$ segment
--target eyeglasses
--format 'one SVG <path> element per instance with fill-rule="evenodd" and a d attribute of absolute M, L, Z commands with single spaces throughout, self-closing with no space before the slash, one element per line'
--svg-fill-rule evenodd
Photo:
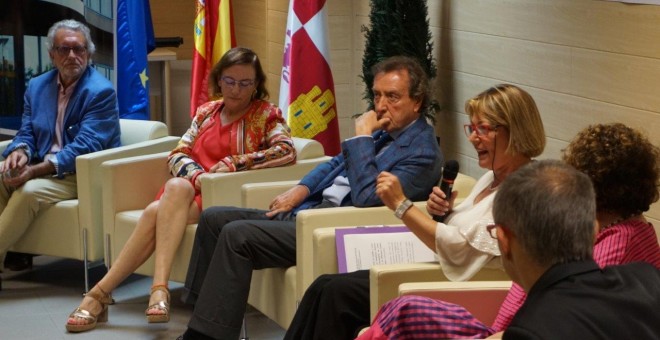
<path fill-rule="evenodd" d="M 490 224 L 486 226 L 486 229 L 490 235 L 493 239 L 497 239 L 497 228 L 500 226 L 497 224 Z"/>
<path fill-rule="evenodd" d="M 472 135 L 473 132 L 476 132 L 477 136 L 480 137 L 487 135 L 489 132 L 494 131 L 502 125 L 497 125 L 491 126 L 480 124 L 464 124 L 464 129 L 465 133 L 468 138 Z"/>
<path fill-rule="evenodd" d="M 254 85 L 255 81 L 251 79 L 246 79 L 240 80 L 238 81 L 230 77 L 224 76 L 226 77 L 221 77 L 221 81 L 225 83 L 224 84 L 230 88 L 234 88 L 238 83 L 239 89 L 244 89 Z"/>
<path fill-rule="evenodd" d="M 84 55 L 87 51 L 86 47 L 80 46 L 75 46 L 71 47 L 67 46 L 56 46 L 52 48 L 60 55 L 60 56 L 65 57 L 69 55 L 72 50 L 76 56 L 80 56 Z"/>

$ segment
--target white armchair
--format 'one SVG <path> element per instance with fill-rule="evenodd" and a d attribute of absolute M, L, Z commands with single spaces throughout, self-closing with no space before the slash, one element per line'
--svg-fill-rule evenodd
<path fill-rule="evenodd" d="M 423 296 L 456 304 L 464 307 L 476 318 L 486 325 L 491 325 L 494 321 L 499 309 L 505 298 L 512 284 L 512 281 L 470 281 L 466 282 L 424 282 L 404 283 L 399 286 L 399 296 L 412 295 Z"/>
<path fill-rule="evenodd" d="M 129 158 L 104 163 L 102 168 L 104 179 L 103 193 L 104 199 L 104 231 L 106 238 L 106 265 L 111 266 L 113 260 L 119 253 L 130 236 L 144 208 L 153 201 L 158 191 L 171 176 L 166 165 L 168 152 L 146 156 Z M 317 141 L 293 137 L 297 155 L 296 165 L 213 175 L 202 179 L 202 201 L 205 208 L 212 206 L 231 206 L 261 208 L 261 206 L 247 206 L 242 203 L 240 189 L 243 184 L 279 180 L 296 180 L 301 178 L 319 164 L 328 161 L 330 157 L 325 156 L 322 145 Z M 187 225 L 184 237 L 175 257 L 170 277 L 171 281 L 184 282 L 186 275 L 197 224 Z M 134 272 L 145 275 L 153 275 L 154 265 L 152 257 Z"/>
<path fill-rule="evenodd" d="M 370 308 L 372 319 L 376 315 L 381 306 L 398 295 L 399 288 L 401 284 L 412 282 L 425 282 L 442 281 L 448 283 L 460 284 L 466 282 L 451 282 L 443 273 L 441 267 L 438 263 L 417 263 L 413 264 L 387 265 L 381 265 L 373 266 L 370 270 Z M 469 282 L 488 281 L 506 281 L 510 279 L 506 273 L 501 268 L 484 267 L 471 278 Z"/>
<path fill-rule="evenodd" d="M 91 262 L 103 259 L 102 197 L 101 192 L 102 178 L 99 170 L 102 162 L 113 159 L 160 152 L 171 149 L 176 145 L 178 138 L 167 136 L 167 126 L 161 122 L 120 119 L 122 146 L 76 157 L 78 198 L 59 202 L 50 207 L 41 210 L 32 224 L 23 236 L 10 250 L 17 252 L 46 255 L 74 259 L 83 261 L 85 274 L 85 292 L 89 289 L 88 271 Z M 9 141 L 0 143 L 0 152 L 8 146 Z"/>
<path fill-rule="evenodd" d="M 340 207 L 325 209 L 314 209 L 302 211 L 297 215 L 296 221 L 297 265 L 289 268 L 273 268 L 254 271 L 250 291 L 248 303 L 276 322 L 284 328 L 288 327 L 295 313 L 296 308 L 305 291 L 315 278 L 322 274 L 337 272 L 337 260 L 334 239 L 334 228 L 327 227 L 370 225 L 402 225 L 401 221 L 386 207 L 359 208 L 351 207 Z M 270 199 L 279 193 L 283 192 L 298 182 L 270 183 L 252 184 L 243 186 L 244 202 L 253 206 L 267 206 Z M 455 182 L 454 187 L 459 193 L 458 202 L 470 192 L 476 181 L 472 178 L 460 173 Z M 322 230 L 327 230 L 332 233 L 331 244 L 326 238 L 324 242 L 327 246 L 322 249 L 316 248 L 314 234 Z M 425 202 L 417 202 L 416 205 L 425 211 Z"/>

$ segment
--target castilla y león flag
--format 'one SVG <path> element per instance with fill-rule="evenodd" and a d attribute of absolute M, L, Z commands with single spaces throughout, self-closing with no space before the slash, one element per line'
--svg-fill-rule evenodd
<path fill-rule="evenodd" d="M 333 156 L 340 153 L 338 120 L 335 100 L 334 85 L 331 70 L 329 64 L 329 51 L 327 33 L 326 0 L 290 0 L 285 41 L 279 103 L 282 111 L 292 131 L 293 136 L 318 140 L 324 146 L 325 154 Z"/>
<path fill-rule="evenodd" d="M 230 0 L 196 0 L 196 15 L 194 25 L 194 42 L 192 72 L 191 83 L 191 92 L 190 115 L 194 117 L 198 106 L 208 101 L 208 76 L 212 68 L 221 58 L 226 51 L 236 46 Z"/>

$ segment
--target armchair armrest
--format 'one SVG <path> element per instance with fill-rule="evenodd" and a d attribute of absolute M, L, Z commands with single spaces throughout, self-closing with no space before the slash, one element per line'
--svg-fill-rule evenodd
<path fill-rule="evenodd" d="M 466 282 L 426 282 L 404 283 L 399 286 L 399 295 L 416 295 L 423 296 L 456 304 L 464 307 L 474 316 L 486 325 L 492 324 L 512 284 L 512 281 L 470 281 Z"/>
<path fill-rule="evenodd" d="M 440 264 L 436 263 L 416 263 L 414 264 L 382 265 L 373 266 L 370 271 L 370 294 L 371 314 L 373 318 L 384 303 L 398 296 L 399 284 L 410 282 L 450 281 L 443 273 Z M 507 274 L 501 268 L 484 267 L 470 280 L 475 281 L 493 281 L 510 280 Z"/>
<path fill-rule="evenodd" d="M 103 178 L 100 169 L 103 162 L 111 160 L 142 155 L 169 151 L 175 147 L 179 139 L 178 137 L 169 136 L 118 147 L 83 155 L 76 157 L 76 163 L 78 195 L 81 225 L 85 225 L 83 221 L 91 221 L 93 217 L 99 221 L 94 221 L 92 225 L 102 225 L 101 214 L 102 209 L 101 198 L 102 186 Z M 92 201 L 97 205 L 92 207 Z M 139 185 L 133 188 L 139 188 Z"/>
<path fill-rule="evenodd" d="M 307 287 L 312 283 L 319 271 L 314 272 L 314 257 L 309 255 L 315 253 L 314 248 L 313 236 L 314 230 L 321 228 L 344 226 L 377 225 L 400 225 L 403 223 L 386 207 L 371 207 L 367 208 L 345 207 L 336 207 L 338 208 L 318 209 L 310 209 L 299 212 L 296 219 L 297 267 L 298 272 L 296 288 L 297 292 L 297 298 L 301 298 Z M 333 247 L 324 248 L 314 256 L 333 256 L 336 258 L 336 249 Z M 424 210 L 425 202 L 417 202 L 414 204 Z M 337 271 L 336 267 L 333 272 Z"/>
<path fill-rule="evenodd" d="M 338 259 L 336 247 L 336 238 L 335 233 L 337 229 L 348 228 L 353 228 L 356 226 L 343 226 L 339 227 L 335 227 L 319 228 L 312 231 L 312 237 L 313 241 L 312 254 L 305 254 L 305 256 L 311 256 L 313 260 L 302 265 L 311 264 L 311 268 L 305 267 L 299 267 L 304 271 L 311 270 L 314 278 L 315 278 L 323 274 L 333 274 L 338 272 Z M 400 226 L 404 224 L 400 220 L 398 224 L 390 225 L 384 225 L 387 226 Z M 419 202 L 415 205 L 420 206 L 424 205 L 424 202 Z"/>
<path fill-rule="evenodd" d="M 245 184 L 254 183 L 299 180 L 321 163 L 327 162 L 331 158 L 324 155 L 322 145 L 316 140 L 293 137 L 294 145 L 297 155 L 295 164 L 291 164 L 287 166 L 270 168 L 240 172 L 214 174 L 202 177 L 201 182 L 204 208 L 212 206 L 238 206 L 258 208 L 269 207 L 263 203 L 267 199 L 269 204 L 272 197 L 284 191 L 277 189 L 270 191 L 260 191 L 258 195 L 264 195 L 256 202 L 244 203 L 242 186 Z M 248 189 L 248 192 L 255 190 L 263 189 Z"/>
<path fill-rule="evenodd" d="M 202 192 L 204 209 L 213 206 L 228 206 L 263 207 L 263 200 L 257 204 L 245 205 L 242 201 L 242 186 L 245 184 L 253 184 L 263 182 L 272 182 L 296 180 L 296 183 L 319 164 L 327 161 L 330 158 L 324 157 L 313 159 L 299 160 L 294 164 L 287 166 L 245 171 L 243 172 L 219 173 L 201 177 Z M 284 191 L 277 191 L 270 192 L 263 191 L 258 194 L 265 196 L 259 198 L 267 199 L 268 203 L 276 196 L 271 193 L 275 192 L 280 193 Z M 257 189 L 248 189 L 251 191 Z M 267 203 L 264 207 L 268 207 Z"/>
<path fill-rule="evenodd" d="M 381 306 L 388 301 L 398 296 L 399 285 L 406 282 L 424 282 L 444 280 L 448 281 L 441 270 L 441 266 L 437 263 L 415 263 L 413 264 L 377 265 L 370 268 L 370 307 L 372 319 L 376 315 Z"/>
<path fill-rule="evenodd" d="M 299 183 L 299 181 L 295 180 L 293 181 L 284 181 L 274 182 L 256 183 L 244 184 L 241 188 L 241 202 L 243 207 L 258 209 L 268 209 L 271 202 L 274 197 L 284 192 Z"/>
<path fill-rule="evenodd" d="M 103 202 L 104 234 L 113 233 L 109 228 L 113 227 L 115 217 L 118 212 L 143 209 L 154 200 L 158 191 L 171 176 L 167 164 L 169 151 L 153 154 L 107 161 L 102 164 L 103 186 Z"/>

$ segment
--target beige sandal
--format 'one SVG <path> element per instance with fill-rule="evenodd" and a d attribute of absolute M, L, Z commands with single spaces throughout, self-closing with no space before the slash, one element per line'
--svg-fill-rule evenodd
<path fill-rule="evenodd" d="M 170 317 L 169 313 L 170 299 L 170 295 L 168 287 L 165 285 L 156 285 L 151 287 L 150 295 L 157 291 L 161 291 L 165 293 L 167 297 L 166 301 L 160 301 L 156 303 L 149 306 L 145 311 L 145 313 L 148 323 L 164 323 L 169 322 Z M 153 309 L 155 309 L 165 312 L 162 314 L 149 314 L 148 312 Z"/>
<path fill-rule="evenodd" d="M 108 305 L 112 303 L 112 297 L 99 286 L 96 286 L 101 293 L 95 292 L 92 290 L 84 295 L 92 298 L 100 304 L 102 308 L 101 312 L 97 315 L 92 314 L 90 311 L 77 307 L 69 316 L 69 318 L 78 318 L 86 320 L 88 322 L 81 324 L 71 324 L 67 322 L 66 327 L 67 331 L 76 333 L 90 330 L 95 328 L 98 322 L 107 322 L 108 318 Z"/>

